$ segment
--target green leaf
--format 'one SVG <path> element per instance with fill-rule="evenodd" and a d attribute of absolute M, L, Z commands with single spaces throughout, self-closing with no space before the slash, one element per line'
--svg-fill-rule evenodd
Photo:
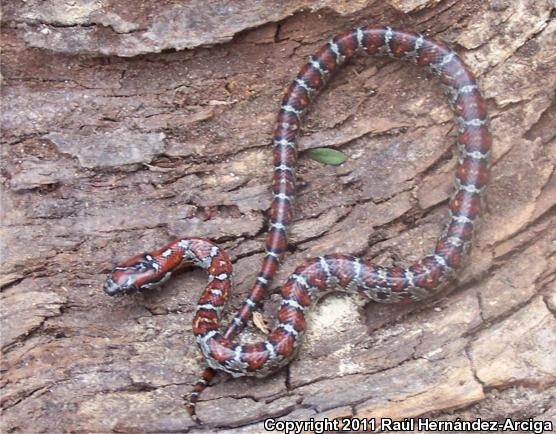
<path fill-rule="evenodd" d="M 347 160 L 347 156 L 343 153 L 334 149 L 328 148 L 314 148 L 306 151 L 306 155 L 310 158 L 314 160 L 324 164 L 335 165 L 339 165 Z"/>

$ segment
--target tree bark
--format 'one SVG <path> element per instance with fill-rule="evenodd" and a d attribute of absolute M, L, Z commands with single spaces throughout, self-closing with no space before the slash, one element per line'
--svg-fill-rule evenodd
<path fill-rule="evenodd" d="M 336 291 L 323 298 L 308 316 L 309 330 L 298 357 L 289 367 L 265 379 L 221 380 L 203 395 L 197 411 L 210 429 L 234 432 L 261 432 L 266 417 L 300 420 L 325 417 L 471 419 L 532 418 L 556 421 L 556 317 L 556 137 L 556 24 L 553 0 L 448 0 L 374 1 L 290 0 L 161 2 L 160 1 L 5 1 L 3 17 L 2 210 L 2 432 L 197 432 L 181 401 L 205 365 L 193 341 L 190 325 L 198 295 L 207 278 L 199 271 L 187 271 L 160 289 L 114 300 L 102 293 L 101 285 L 112 264 L 182 236 L 205 236 L 221 244 L 234 259 L 236 287 L 227 307 L 228 318 L 238 309 L 255 277 L 263 252 L 266 212 L 270 202 L 270 138 L 279 100 L 305 59 L 337 32 L 363 24 L 386 24 L 418 30 L 452 45 L 476 73 L 489 106 L 494 143 L 487 211 L 479 225 L 470 258 L 456 285 L 432 300 L 406 306 L 378 305 Z M 349 157 L 340 167 L 322 165 L 300 154 L 298 198 L 289 251 L 274 282 L 276 288 L 304 258 L 339 252 L 364 256 L 384 265 L 406 264 L 430 252 L 447 219 L 447 207 L 456 159 L 452 116 L 439 84 L 422 70 L 393 60 L 359 57 L 344 67 L 314 104 L 305 122 L 299 148 L 334 147 Z M 273 320 L 277 298 L 274 294 L 265 305 L 263 314 Z"/>

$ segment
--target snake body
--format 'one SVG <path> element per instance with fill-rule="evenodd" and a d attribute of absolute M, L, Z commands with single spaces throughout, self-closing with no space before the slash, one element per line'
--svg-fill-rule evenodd
<path fill-rule="evenodd" d="M 456 53 L 444 44 L 414 32 L 386 27 L 361 27 L 334 37 L 308 60 L 285 93 L 276 122 L 273 139 L 273 158 L 274 172 L 272 184 L 273 197 L 269 215 L 269 229 L 266 238 L 266 251 L 259 274 L 249 294 L 225 331 L 221 331 L 221 314 L 231 289 L 232 264 L 227 254 L 210 241 L 199 238 L 187 238 L 174 241 L 156 251 L 137 256 L 115 267 L 103 288 L 110 295 L 150 288 L 168 279 L 174 270 L 185 264 L 201 267 L 208 272 L 209 281 L 200 298 L 193 321 L 193 331 L 198 345 L 210 368 L 237 376 L 266 376 L 290 362 L 294 356 L 306 327 L 305 313 L 318 293 L 334 285 L 359 293 L 378 302 L 409 302 L 421 300 L 438 291 L 460 265 L 472 239 L 475 221 L 481 210 L 483 193 L 488 180 L 491 137 L 489 133 L 486 107 L 473 74 Z M 449 202 L 449 221 L 433 252 L 408 267 L 381 267 L 367 260 L 347 255 L 327 255 L 307 260 L 295 270 L 281 289 L 282 300 L 277 315 L 277 324 L 266 338 L 256 343 L 239 344 L 234 338 L 240 332 L 267 291 L 269 282 L 276 272 L 281 258 L 287 247 L 287 230 L 292 221 L 295 189 L 296 143 L 303 115 L 316 95 L 335 71 L 357 52 L 408 60 L 418 65 L 427 67 L 444 85 L 458 125 L 457 142 L 459 157 L 456 172 L 455 190 Z M 193 402 L 215 372 L 208 369 L 194 390 Z"/>

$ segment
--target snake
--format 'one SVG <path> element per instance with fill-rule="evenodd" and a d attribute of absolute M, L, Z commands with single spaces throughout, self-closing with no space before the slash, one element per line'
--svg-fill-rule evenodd
<path fill-rule="evenodd" d="M 375 27 L 359 27 L 335 36 L 310 57 L 286 91 L 277 116 L 273 136 L 273 158 L 272 199 L 268 214 L 268 229 L 261 267 L 247 297 L 226 327 L 221 324 L 223 310 L 232 288 L 232 262 L 227 253 L 208 239 L 195 237 L 177 239 L 155 251 L 138 255 L 115 266 L 102 287 L 107 294 L 113 296 L 156 287 L 167 281 L 176 270 L 184 266 L 200 267 L 208 273 L 208 282 L 196 306 L 192 328 L 195 340 L 208 366 L 194 385 L 188 399 L 187 409 L 196 422 L 202 423 L 196 414 L 195 406 L 202 392 L 218 372 L 224 372 L 234 377 L 252 376 L 265 377 L 290 363 L 297 353 L 306 327 L 306 314 L 312 303 L 326 290 L 338 286 L 347 291 L 356 292 L 374 301 L 384 303 L 408 303 L 422 300 L 432 296 L 453 280 L 470 248 L 477 218 L 484 207 L 484 192 L 488 182 L 492 139 L 489 129 L 486 102 L 480 92 L 475 75 L 457 54 L 446 44 L 413 31 L 387 26 Z M 311 103 L 340 66 L 358 53 L 402 59 L 426 68 L 438 79 L 445 90 L 456 121 L 456 142 L 458 153 L 454 190 L 448 202 L 449 216 L 446 226 L 436 243 L 434 251 L 406 267 L 396 266 L 384 267 L 365 259 L 345 254 L 329 254 L 306 260 L 296 268 L 279 291 L 282 298 L 279 304 L 274 328 L 257 342 L 242 343 L 240 334 L 265 296 L 288 246 L 287 233 L 293 219 L 293 204 L 296 188 L 297 139 L 301 128 L 301 121 Z"/>

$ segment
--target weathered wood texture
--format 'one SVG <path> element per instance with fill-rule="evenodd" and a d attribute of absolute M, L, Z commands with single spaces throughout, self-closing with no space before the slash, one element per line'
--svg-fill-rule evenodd
<path fill-rule="evenodd" d="M 360 23 L 385 23 L 417 29 L 452 44 L 478 74 L 492 117 L 494 164 L 486 214 L 479 227 L 470 261 L 457 286 L 433 301 L 404 307 L 376 305 L 337 292 L 324 298 L 311 314 L 309 334 L 295 363 L 268 379 L 222 381 L 205 393 L 198 412 L 210 428 L 255 433 L 268 416 L 295 419 L 341 415 L 455 418 L 535 417 L 555 420 L 556 276 L 556 140 L 556 27 L 554 3 L 546 0 L 278 1 L 161 1 L 4 1 L 3 21 L 2 206 L 2 432 L 196 431 L 180 401 L 204 366 L 189 331 L 192 313 L 205 277 L 200 271 L 187 272 L 160 290 L 115 300 L 104 295 L 100 286 L 112 263 L 184 235 L 204 235 L 222 244 L 234 258 L 237 285 L 227 311 L 234 313 L 254 278 L 261 256 L 269 195 L 271 129 L 281 94 L 307 56 L 335 33 Z M 445 222 L 455 160 L 451 114 L 437 82 L 412 66 L 385 59 L 359 58 L 346 66 L 319 98 L 306 121 L 300 149 L 331 145 L 350 157 L 341 167 L 323 166 L 301 155 L 299 196 L 290 252 L 275 283 L 279 284 L 303 258 L 336 251 L 364 255 L 384 264 L 407 263 L 430 251 Z M 265 306 L 265 315 L 273 315 L 274 297 Z"/>

